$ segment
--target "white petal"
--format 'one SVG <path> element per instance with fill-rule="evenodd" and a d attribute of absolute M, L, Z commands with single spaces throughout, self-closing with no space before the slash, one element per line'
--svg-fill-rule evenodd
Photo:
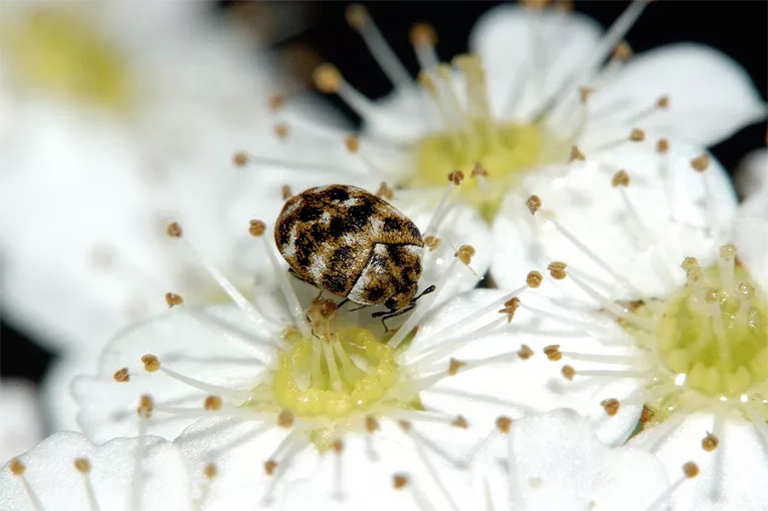
<path fill-rule="evenodd" d="M 568 77 L 579 68 L 595 49 L 602 30 L 594 20 L 578 13 L 568 13 L 548 11 L 538 12 L 520 6 L 503 6 L 492 9 L 482 16 L 474 27 L 469 47 L 481 56 L 486 73 L 493 109 L 500 114 L 509 102 L 520 101 L 515 117 L 526 117 Z M 514 98 L 514 94 L 520 94 L 524 89 L 526 93 L 523 98 Z"/>
<path fill-rule="evenodd" d="M 4 420 L 0 422 L 0 462 L 5 462 L 13 456 L 17 455 L 31 448 L 43 438 L 43 429 L 42 416 L 35 387 L 27 381 L 8 378 L 1 378 L 0 383 L 0 407 L 3 411 Z"/>
<path fill-rule="evenodd" d="M 713 511 L 736 510 L 760 510 L 768 508 L 768 487 L 753 482 L 768 480 L 768 445 L 756 426 L 735 415 L 726 416 L 722 431 L 717 434 L 719 445 L 714 451 L 708 452 L 702 449 L 701 441 L 714 429 L 715 420 L 710 413 L 689 414 L 671 433 L 663 424 L 648 429 L 633 439 L 629 444 L 643 450 L 652 449 L 664 463 L 671 480 L 681 478 L 681 465 L 692 460 L 699 466 L 700 472 L 696 478 L 685 482 L 674 494 L 671 501 L 675 509 L 686 510 L 708 509 Z"/>
<path fill-rule="evenodd" d="M 75 378 L 82 375 L 93 374 L 97 372 L 100 351 L 93 349 L 84 349 L 71 352 L 56 358 L 48 368 L 41 385 L 41 397 L 46 415 L 46 420 L 51 431 L 67 430 L 72 431 L 80 431 L 80 427 L 77 422 L 77 415 L 79 411 L 79 405 L 72 393 L 72 385 Z"/>
<path fill-rule="evenodd" d="M 610 111 L 620 104 L 625 105 L 621 112 L 626 111 L 625 118 L 652 107 L 659 98 L 666 95 L 670 101 L 670 109 L 655 113 L 650 118 L 639 121 L 640 128 L 657 129 L 666 133 L 703 146 L 710 146 L 729 136 L 742 127 L 766 116 L 766 107 L 748 74 L 736 62 L 717 50 L 708 47 L 686 43 L 666 46 L 633 57 L 613 80 L 595 95 L 589 106 L 595 110 L 606 109 Z"/>
<path fill-rule="evenodd" d="M 101 510 L 129 511 L 136 508 L 131 502 L 138 444 L 136 439 L 118 439 L 98 447 L 88 442 L 84 436 L 76 433 L 64 432 L 53 435 L 31 450 L 19 457 L 26 468 L 25 476 L 30 486 L 46 511 L 92 510 L 89 500 L 84 477 L 74 466 L 74 461 L 79 458 L 88 458 L 91 468 L 89 477 L 97 504 Z M 147 440 L 147 447 L 141 459 L 141 470 L 144 475 L 139 494 L 141 509 L 146 511 L 157 510 L 192 510 L 191 491 L 185 461 L 178 450 L 172 445 L 155 438 Z M 12 475 L 7 464 L 0 475 L 0 500 L 6 508 L 21 511 L 35 511 L 18 477 Z"/>
<path fill-rule="evenodd" d="M 762 286 L 764 290 L 768 288 L 768 189 L 747 198 L 741 205 L 734 221 L 734 227 L 733 240 L 739 250 L 739 257 L 745 264 L 754 280 Z"/>
<path fill-rule="evenodd" d="M 768 149 L 760 149 L 754 151 L 746 156 L 740 163 L 736 171 L 735 180 L 737 189 L 742 197 L 746 197 L 763 192 L 768 194 L 768 153 Z"/>

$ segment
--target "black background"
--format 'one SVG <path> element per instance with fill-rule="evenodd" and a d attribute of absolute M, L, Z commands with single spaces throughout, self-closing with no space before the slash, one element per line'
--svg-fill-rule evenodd
<path fill-rule="evenodd" d="M 694 41 L 713 46 L 728 54 L 748 70 L 764 99 L 768 88 L 767 52 L 768 1 L 683 1 L 661 0 L 649 6 L 626 37 L 635 52 L 639 52 L 671 42 Z M 287 13 L 293 18 L 301 18 L 300 31 L 296 32 L 294 23 L 287 29 L 291 33 L 281 33 L 279 29 L 270 35 L 274 48 L 285 55 L 298 45 L 311 47 L 322 60 L 331 61 L 339 67 L 347 80 L 367 96 L 376 98 L 389 91 L 390 85 L 362 43 L 358 34 L 347 26 L 344 15 L 348 2 L 292 2 L 266 4 L 267 13 L 274 18 Z M 447 60 L 457 53 L 466 52 L 468 35 L 477 17 L 500 2 L 427 2 L 400 1 L 396 2 L 364 2 L 380 29 L 408 69 L 415 75 L 418 67 L 408 40 L 408 30 L 413 23 L 420 21 L 431 23 L 438 31 L 438 55 Z M 0 352 L 0 374 L 40 381 L 53 356 L 2 321 Z M 711 150 L 728 169 L 733 170 L 744 154 L 765 144 L 765 122 L 747 128 Z M 575 9 L 592 17 L 606 27 L 627 7 L 628 1 L 576 1 Z M 231 2 L 211 3 L 211 16 L 219 16 L 234 12 L 236 6 Z M 353 117 L 351 113 L 333 98 L 328 98 Z M 707 77 L 701 77 L 702 86 L 707 86 Z"/>

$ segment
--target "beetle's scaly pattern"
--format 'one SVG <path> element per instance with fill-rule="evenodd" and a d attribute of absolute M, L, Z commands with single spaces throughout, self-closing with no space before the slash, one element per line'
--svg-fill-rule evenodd
<path fill-rule="evenodd" d="M 401 309 L 409 304 L 415 293 L 421 272 L 421 257 L 424 244 L 419 230 L 413 222 L 385 201 L 357 187 L 342 185 L 333 185 L 310 189 L 289 199 L 278 217 L 275 230 L 275 239 L 279 250 L 299 278 L 324 290 L 362 305 L 374 305 L 383 303 L 392 310 Z"/>

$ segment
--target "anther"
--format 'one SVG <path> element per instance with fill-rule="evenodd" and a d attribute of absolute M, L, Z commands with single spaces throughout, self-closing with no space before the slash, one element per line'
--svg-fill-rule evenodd
<path fill-rule="evenodd" d="M 539 287 L 543 281 L 543 277 L 540 272 L 536 271 L 530 271 L 527 276 L 526 281 L 527 285 L 531 288 L 535 289 Z"/>
<path fill-rule="evenodd" d="M 169 292 L 165 293 L 165 300 L 168 306 L 171 307 L 177 306 L 183 304 L 183 299 L 180 295 Z"/>
<path fill-rule="evenodd" d="M 570 152 L 569 157 L 569 163 L 577 160 L 580 161 L 585 161 L 586 157 L 585 156 L 576 145 L 573 145 Z"/>
<path fill-rule="evenodd" d="M 453 358 L 451 358 L 449 364 L 448 374 L 451 376 L 455 376 L 459 371 L 462 367 L 466 366 L 466 363 Z"/>
<path fill-rule="evenodd" d="M 270 476 L 274 474 L 275 469 L 276 469 L 278 464 L 276 461 L 272 460 L 268 460 L 268 461 L 264 463 L 264 469 L 266 474 Z"/>
<path fill-rule="evenodd" d="M 460 170 L 456 170 L 451 172 L 448 174 L 448 180 L 454 183 L 454 185 L 458 186 L 464 178 L 464 173 Z"/>
<path fill-rule="evenodd" d="M 270 97 L 269 103 L 269 107 L 271 111 L 276 111 L 282 108 L 285 104 L 285 97 L 281 95 L 274 95 Z"/>
<path fill-rule="evenodd" d="M 567 266 L 566 263 L 560 262 L 552 262 L 547 267 L 552 277 L 557 280 L 561 280 L 565 278 L 567 274 L 565 270 Z"/>
<path fill-rule="evenodd" d="M 691 160 L 691 165 L 696 171 L 700 172 L 704 172 L 708 168 L 710 163 L 710 159 L 708 154 L 705 153 Z"/>
<path fill-rule="evenodd" d="M 410 40 L 412 45 L 417 47 L 426 46 L 434 46 L 437 42 L 437 37 L 435 29 L 427 23 L 420 22 L 414 24 L 409 31 Z"/>
<path fill-rule="evenodd" d="M 288 139 L 287 138 L 289 134 L 289 129 L 288 125 L 284 123 L 281 123 L 274 126 L 274 131 L 278 138 L 282 140 Z"/>
<path fill-rule="evenodd" d="M 545 9 L 549 4 L 551 0 L 521 0 L 521 3 L 526 7 L 532 10 L 541 11 Z"/>
<path fill-rule="evenodd" d="M 394 474 L 393 477 L 393 487 L 399 490 L 407 487 L 409 480 L 407 476 L 402 474 Z"/>
<path fill-rule="evenodd" d="M 23 476 L 25 472 L 26 468 L 24 464 L 17 458 L 13 458 L 10 462 L 10 469 L 11 473 L 15 476 Z"/>
<path fill-rule="evenodd" d="M 686 478 L 690 479 L 696 477 L 699 473 L 699 468 L 697 464 L 693 462 L 688 462 L 683 465 L 683 472 Z"/>
<path fill-rule="evenodd" d="M 206 397 L 204 401 L 204 406 L 205 410 L 212 411 L 216 411 L 220 410 L 222 405 L 222 401 L 221 397 L 212 395 Z"/>
<path fill-rule="evenodd" d="M 259 237 L 263 235 L 266 230 L 266 225 L 263 221 L 257 220 L 250 220 L 249 225 L 249 233 L 255 237 Z"/>
<path fill-rule="evenodd" d="M 344 448 L 344 444 L 342 440 L 338 439 L 332 443 L 332 449 L 336 454 L 340 454 L 343 452 Z"/>
<path fill-rule="evenodd" d="M 660 138 L 657 143 L 657 151 L 662 154 L 667 153 L 669 149 L 669 143 L 667 139 L 665 138 Z"/>
<path fill-rule="evenodd" d="M 613 187 L 616 188 L 620 186 L 627 187 L 630 183 L 630 178 L 628 173 L 624 170 L 620 170 L 613 176 L 611 182 Z"/>
<path fill-rule="evenodd" d="M 580 100 L 582 104 L 586 105 L 590 95 L 594 93 L 596 89 L 585 87 L 581 87 L 580 89 L 579 87 Z"/>
<path fill-rule="evenodd" d="M 496 428 L 502 433 L 506 434 L 510 431 L 512 423 L 512 419 L 505 416 L 501 416 L 496 419 L 495 424 L 496 422 Z"/>
<path fill-rule="evenodd" d="M 368 13 L 366 8 L 359 4 L 350 4 L 346 10 L 346 18 L 347 22 L 352 28 L 359 29 L 363 27 L 368 22 L 369 18 Z"/>
<path fill-rule="evenodd" d="M 411 422 L 406 420 L 401 420 L 397 422 L 399 426 L 405 433 L 409 432 L 412 426 Z"/>
<path fill-rule="evenodd" d="M 376 193 L 376 196 L 391 201 L 394 197 L 394 193 L 392 189 L 388 186 L 386 182 L 382 182 L 379 188 Z"/>
<path fill-rule="evenodd" d="M 572 366 L 568 365 L 564 365 L 561 370 L 562 374 L 567 380 L 572 381 L 576 373 L 575 369 Z"/>
<path fill-rule="evenodd" d="M 733 259 L 737 256 L 738 250 L 736 246 L 732 244 L 728 244 L 721 247 L 719 251 L 721 258 L 727 260 Z"/>
<path fill-rule="evenodd" d="M 208 463 L 204 468 L 203 472 L 206 478 L 210 479 L 214 479 L 218 475 L 218 471 L 217 466 L 213 463 Z"/>
<path fill-rule="evenodd" d="M 90 461 L 86 458 L 78 458 L 74 460 L 74 466 L 80 473 L 87 474 L 91 471 L 91 466 Z"/>
<path fill-rule="evenodd" d="M 708 432 L 706 436 L 702 440 L 701 444 L 703 449 L 708 452 L 712 452 L 718 447 L 719 443 L 719 439 L 711 433 Z"/>
<path fill-rule="evenodd" d="M 526 205 L 533 216 L 542 206 L 542 202 L 540 198 L 536 195 L 531 195 L 526 201 Z"/>
<path fill-rule="evenodd" d="M 142 355 L 141 360 L 144 365 L 144 369 L 148 372 L 154 372 L 158 370 L 161 365 L 159 359 L 155 356 L 151 354 L 147 354 L 143 356 Z"/>
<path fill-rule="evenodd" d="M 534 352 L 528 345 L 522 344 L 520 348 L 517 352 L 519 358 L 523 360 L 527 360 L 532 356 L 534 355 Z"/>
<path fill-rule="evenodd" d="M 507 322 L 511 323 L 514 317 L 515 312 L 519 308 L 520 302 L 519 298 L 514 297 L 504 303 L 504 308 L 503 308 L 497 312 L 507 315 Z"/>
<path fill-rule="evenodd" d="M 372 434 L 376 431 L 380 430 L 380 426 L 376 418 L 372 416 L 365 416 L 365 427 L 367 432 Z"/>
<path fill-rule="evenodd" d="M 614 398 L 608 398 L 610 399 L 605 399 L 599 403 L 604 409 L 606 413 L 609 417 L 613 417 L 617 415 L 620 407 L 620 404 L 618 400 Z"/>
<path fill-rule="evenodd" d="M 754 299 L 755 293 L 755 288 L 747 282 L 743 282 L 738 285 L 738 290 L 742 297 L 748 300 Z"/>
<path fill-rule="evenodd" d="M 234 153 L 232 158 L 233 164 L 239 167 L 244 167 L 249 161 L 249 157 L 247 153 L 243 151 L 239 151 Z"/>
<path fill-rule="evenodd" d="M 562 354 L 559 349 L 559 345 L 548 345 L 543 350 L 544 353 L 550 361 L 558 361 L 562 359 Z"/>
<path fill-rule="evenodd" d="M 661 109 L 665 109 L 669 108 L 670 102 L 669 97 L 665 95 L 659 98 L 656 103 L 656 107 Z"/>
<path fill-rule="evenodd" d="M 339 91 L 343 80 L 340 72 L 336 67 L 328 63 L 324 63 L 315 68 L 313 75 L 313 79 L 318 89 L 324 93 L 335 93 Z"/>
<path fill-rule="evenodd" d="M 704 297 L 706 302 L 709 303 L 717 303 L 719 300 L 719 293 L 717 289 L 712 288 L 705 290 Z"/>
<path fill-rule="evenodd" d="M 121 383 L 127 382 L 130 380 L 130 376 L 128 368 L 124 367 L 116 371 L 113 375 L 114 380 Z"/>
<path fill-rule="evenodd" d="M 474 167 L 472 171 L 471 172 L 471 177 L 475 178 L 478 177 L 488 177 L 488 171 L 478 162 L 476 162 Z"/>
<path fill-rule="evenodd" d="M 426 236 L 423 240 L 426 247 L 431 251 L 433 251 L 439 247 L 440 243 L 440 239 L 435 236 Z"/>
<path fill-rule="evenodd" d="M 642 130 L 637 128 L 633 128 L 630 133 L 629 139 L 634 142 L 640 142 L 645 140 L 645 132 Z"/>
<path fill-rule="evenodd" d="M 140 403 L 137 409 L 137 412 L 140 417 L 144 419 L 149 419 L 151 416 L 154 409 L 154 402 L 149 395 L 142 395 L 140 398 Z"/>
<path fill-rule="evenodd" d="M 293 195 L 292 191 L 289 185 L 282 185 L 281 190 L 281 195 L 283 200 L 285 201 L 292 197 Z"/>
<path fill-rule="evenodd" d="M 643 408 L 640 416 L 640 420 L 642 424 L 645 424 L 651 421 L 655 416 L 655 412 L 651 408 L 646 405 L 643 405 Z"/>
<path fill-rule="evenodd" d="M 476 252 L 474 248 L 470 245 L 461 245 L 454 255 L 463 263 L 468 266 L 470 265 L 472 257 L 474 256 Z"/>
<path fill-rule="evenodd" d="M 693 257 L 685 257 L 682 263 L 681 264 L 681 268 L 687 271 L 691 270 L 692 268 L 699 267 L 699 264 L 697 259 Z"/>
<path fill-rule="evenodd" d="M 629 44 L 625 41 L 621 41 L 615 48 L 613 53 L 612 58 L 619 61 L 626 61 L 632 56 L 633 52 Z"/>
<path fill-rule="evenodd" d="M 356 154 L 359 150 L 359 138 L 355 135 L 347 135 L 344 139 L 344 144 L 348 151 L 352 154 Z"/>
<path fill-rule="evenodd" d="M 469 425 L 467 419 L 461 415 L 458 415 L 451 423 L 452 426 L 463 429 L 467 429 Z"/>
<path fill-rule="evenodd" d="M 178 238 L 182 236 L 182 229 L 181 227 L 178 223 L 174 222 L 170 224 L 169 224 L 167 228 L 167 232 L 168 236 Z"/>
<path fill-rule="evenodd" d="M 278 426 L 285 428 L 289 428 L 293 425 L 294 421 L 294 415 L 290 412 L 286 410 L 282 410 L 278 416 L 277 421 Z"/>

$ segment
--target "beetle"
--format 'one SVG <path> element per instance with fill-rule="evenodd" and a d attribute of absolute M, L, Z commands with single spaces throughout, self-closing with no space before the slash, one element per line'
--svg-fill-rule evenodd
<path fill-rule="evenodd" d="M 340 304 L 350 301 L 363 306 L 383 304 L 390 312 L 378 312 L 373 315 L 386 319 L 410 310 L 418 297 L 414 299 L 422 269 L 421 260 L 425 244 L 417 226 L 401 212 L 382 199 L 360 188 L 348 185 L 332 185 L 312 188 L 290 198 L 285 204 L 277 219 L 275 229 L 275 243 L 296 277 L 334 295 L 345 298 Z M 435 289 L 431 285 L 422 295 Z"/>

